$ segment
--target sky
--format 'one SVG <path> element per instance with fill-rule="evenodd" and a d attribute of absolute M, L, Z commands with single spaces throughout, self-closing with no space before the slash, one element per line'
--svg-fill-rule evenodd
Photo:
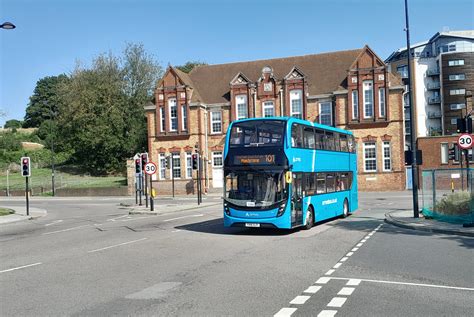
<path fill-rule="evenodd" d="M 178 0 L 174 1 L 148 0 L 0 0 L 0 23 L 8 21 L 14 23 L 17 28 L 13 30 L 0 30 L 0 112 L 6 113 L 6 118 L 0 118 L 0 127 L 9 119 L 23 120 L 29 100 L 38 80 L 45 77 L 71 73 L 78 61 L 87 66 L 101 53 L 111 52 L 120 56 L 127 43 L 140 43 L 162 66 L 183 64 L 193 59 L 213 64 L 301 55 L 360 48 L 367 44 L 384 60 L 395 50 L 406 45 L 404 6 L 404 0 Z M 410 32 L 412 44 L 426 40 L 442 29 L 457 30 L 474 29 L 474 2 L 470 0 L 409 0 Z"/>

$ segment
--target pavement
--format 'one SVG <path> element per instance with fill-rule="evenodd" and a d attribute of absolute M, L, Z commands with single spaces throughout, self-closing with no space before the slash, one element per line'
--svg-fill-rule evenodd
<path fill-rule="evenodd" d="M 15 213 L 10 215 L 2 216 L 0 216 L 0 225 L 3 224 L 21 221 L 34 219 L 47 215 L 47 211 L 44 209 L 32 207 L 29 208 L 29 215 L 27 215 L 26 208 L 26 206 L 22 207 L 17 206 L 13 206 L 3 205 L 3 203 L 0 207 L 11 209 L 15 211 Z"/>

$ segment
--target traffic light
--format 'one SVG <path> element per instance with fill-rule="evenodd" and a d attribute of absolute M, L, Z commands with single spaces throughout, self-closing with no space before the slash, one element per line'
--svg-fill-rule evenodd
<path fill-rule="evenodd" d="M 171 155 L 170 155 L 166 157 L 165 164 L 166 168 L 171 168 Z"/>
<path fill-rule="evenodd" d="M 456 158 L 456 149 L 454 143 L 450 149 L 449 147 L 448 154 L 448 159 L 451 160 L 455 160 Z"/>
<path fill-rule="evenodd" d="M 146 164 L 148 163 L 148 153 L 142 153 L 141 156 L 141 168 L 144 169 Z"/>
<path fill-rule="evenodd" d="M 142 162 L 141 159 L 135 159 L 135 168 L 136 174 L 141 174 L 142 169 L 141 162 Z"/>
<path fill-rule="evenodd" d="M 21 158 L 22 172 L 22 176 L 25 177 L 29 177 L 31 176 L 31 172 L 30 159 L 29 157 L 23 157 Z"/>
<path fill-rule="evenodd" d="M 472 134 L 472 118 L 470 117 L 466 118 L 468 119 L 463 118 L 459 118 L 456 120 L 457 126 L 457 132 L 460 133 L 467 133 Z"/>
<path fill-rule="evenodd" d="M 193 153 L 195 154 L 192 154 L 192 168 L 193 170 L 197 170 L 198 169 L 198 165 L 199 155 L 197 153 Z"/>

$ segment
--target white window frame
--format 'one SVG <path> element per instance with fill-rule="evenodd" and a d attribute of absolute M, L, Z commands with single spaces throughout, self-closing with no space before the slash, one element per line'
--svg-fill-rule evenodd
<path fill-rule="evenodd" d="M 379 98 L 379 116 L 385 118 L 386 116 L 386 111 L 385 92 L 385 88 L 379 88 L 378 96 Z"/>
<path fill-rule="evenodd" d="M 211 134 L 222 134 L 222 112 L 220 111 L 210 111 L 210 114 Z M 214 124 L 219 124 L 219 130 L 214 131 Z M 214 118 L 213 114 L 218 114 L 219 116 L 218 120 L 214 120 Z"/>
<path fill-rule="evenodd" d="M 382 144 L 382 154 L 383 162 L 382 167 L 384 172 L 388 172 L 392 171 L 392 167 L 391 150 L 391 145 L 390 141 L 383 141 Z M 387 169 L 385 164 L 388 160 L 389 164 L 389 168 Z M 385 151 L 388 147 L 388 157 L 385 152 Z"/>
<path fill-rule="evenodd" d="M 454 104 L 450 104 L 450 110 L 458 110 L 465 109 L 466 105 L 465 103 L 456 103 Z"/>
<path fill-rule="evenodd" d="M 465 74 L 453 74 L 449 75 L 449 81 L 454 81 L 465 80 L 466 78 L 465 79 Z"/>
<path fill-rule="evenodd" d="M 181 179 L 181 160 L 180 153 L 176 153 L 171 153 L 171 174 L 172 172 L 171 178 L 177 179 Z M 175 166 L 174 161 L 176 157 L 179 161 L 179 166 L 175 168 Z M 175 170 L 179 171 L 179 177 L 174 176 L 175 173 L 174 172 Z"/>
<path fill-rule="evenodd" d="M 161 121 L 160 131 L 163 132 L 165 131 L 165 109 L 164 107 L 160 107 L 160 123 Z"/>
<path fill-rule="evenodd" d="M 359 107 L 358 90 L 352 90 L 352 119 L 358 119 L 359 117 Z"/>
<path fill-rule="evenodd" d="M 459 88 L 461 89 L 451 89 L 450 91 L 450 95 L 465 95 L 465 89 L 463 88 Z"/>
<path fill-rule="evenodd" d="M 374 116 L 374 95 L 373 91 L 374 91 L 373 81 L 369 80 L 370 81 L 363 81 L 363 99 L 364 111 L 363 115 L 364 119 L 373 118 Z M 371 93 L 366 96 L 366 92 L 370 92 Z M 370 115 L 367 115 L 369 111 L 367 110 L 370 110 Z"/>
<path fill-rule="evenodd" d="M 169 119 L 169 131 L 177 131 L 178 129 L 178 109 L 177 100 L 174 98 L 172 98 L 168 100 Z M 175 107 L 176 109 L 176 115 L 177 116 L 173 117 L 172 112 L 172 108 Z M 176 121 L 176 127 L 177 128 L 173 129 L 173 119 L 177 120 Z"/>
<path fill-rule="evenodd" d="M 165 180 L 166 178 L 166 154 L 164 153 L 160 153 L 159 156 L 159 174 L 158 176 L 159 180 Z"/>
<path fill-rule="evenodd" d="M 248 118 L 248 110 L 247 95 L 237 95 L 235 96 L 236 112 L 236 120 Z M 245 108 L 240 110 L 244 110 L 245 114 L 243 115 L 239 115 L 239 108 Z"/>
<path fill-rule="evenodd" d="M 460 66 L 464 65 L 464 59 L 459 59 L 457 60 L 449 60 L 448 62 L 448 66 Z"/>
<path fill-rule="evenodd" d="M 217 152 L 212 152 L 211 156 L 212 158 L 212 167 L 215 168 L 222 168 L 223 166 L 223 152 L 221 151 L 215 151 Z M 215 159 L 216 159 L 219 158 L 221 159 L 221 165 L 215 164 Z"/>
<path fill-rule="evenodd" d="M 185 159 L 186 176 L 185 174 L 186 179 L 192 179 L 192 170 L 193 172 L 192 165 L 192 153 L 190 152 L 186 152 L 185 154 L 186 160 Z"/>
<path fill-rule="evenodd" d="M 319 105 L 319 122 L 320 124 L 324 124 L 330 126 L 332 126 L 333 122 L 333 116 L 332 103 L 330 102 L 321 102 L 317 105 Z M 330 105 L 329 106 L 329 114 L 325 113 L 324 115 L 325 117 L 329 115 L 330 120 L 330 124 L 323 123 L 322 117 L 323 119 L 322 107 L 323 105 L 326 106 Z"/>
<path fill-rule="evenodd" d="M 263 117 L 271 117 L 275 116 L 275 112 L 274 101 L 266 101 L 264 102 L 263 103 L 263 108 L 262 113 Z M 271 109 L 272 115 L 268 116 L 265 114 L 266 110 L 268 110 Z"/>
<path fill-rule="evenodd" d="M 441 164 L 448 164 L 449 162 L 449 144 L 447 143 L 440 143 L 440 148 L 441 154 L 440 159 L 441 157 Z"/>
<path fill-rule="evenodd" d="M 185 132 L 186 131 L 188 130 L 187 121 L 187 115 L 188 117 L 187 110 L 187 106 L 186 104 L 182 104 L 181 106 L 182 122 L 182 128 Z"/>
<path fill-rule="evenodd" d="M 296 118 L 303 119 L 303 109 L 302 90 L 291 90 L 290 93 L 290 116 Z M 298 111 L 295 111 L 294 106 L 299 106 L 299 109 L 295 109 Z M 299 100 L 299 105 L 296 104 L 294 105 L 293 102 L 298 102 Z"/>
<path fill-rule="evenodd" d="M 377 172 L 377 151 L 376 142 L 364 142 L 363 145 L 363 164 L 364 172 Z M 368 170 L 366 167 L 366 163 L 368 160 L 376 162 L 375 163 L 375 168 L 373 169 Z M 369 150 L 369 149 L 374 151 L 375 157 L 373 158 L 367 158 L 366 155 L 367 150 Z"/>

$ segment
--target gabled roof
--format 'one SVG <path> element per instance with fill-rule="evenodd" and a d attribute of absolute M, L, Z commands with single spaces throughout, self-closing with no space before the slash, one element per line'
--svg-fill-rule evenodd
<path fill-rule="evenodd" d="M 308 94 L 313 95 L 326 94 L 340 89 L 344 81 L 347 77 L 347 73 L 350 67 L 365 48 L 359 49 L 325 53 L 291 57 L 262 60 L 213 65 L 205 65 L 196 67 L 188 74 L 193 86 L 199 93 L 202 98 L 200 101 L 208 104 L 217 103 L 225 103 L 229 102 L 229 93 L 230 89 L 229 84 L 237 74 L 242 73 L 254 83 L 261 77 L 263 67 L 270 66 L 273 70 L 273 74 L 275 78 L 281 80 L 295 67 L 303 72 L 306 77 L 308 85 Z M 193 95 L 192 101 L 196 101 Z"/>

